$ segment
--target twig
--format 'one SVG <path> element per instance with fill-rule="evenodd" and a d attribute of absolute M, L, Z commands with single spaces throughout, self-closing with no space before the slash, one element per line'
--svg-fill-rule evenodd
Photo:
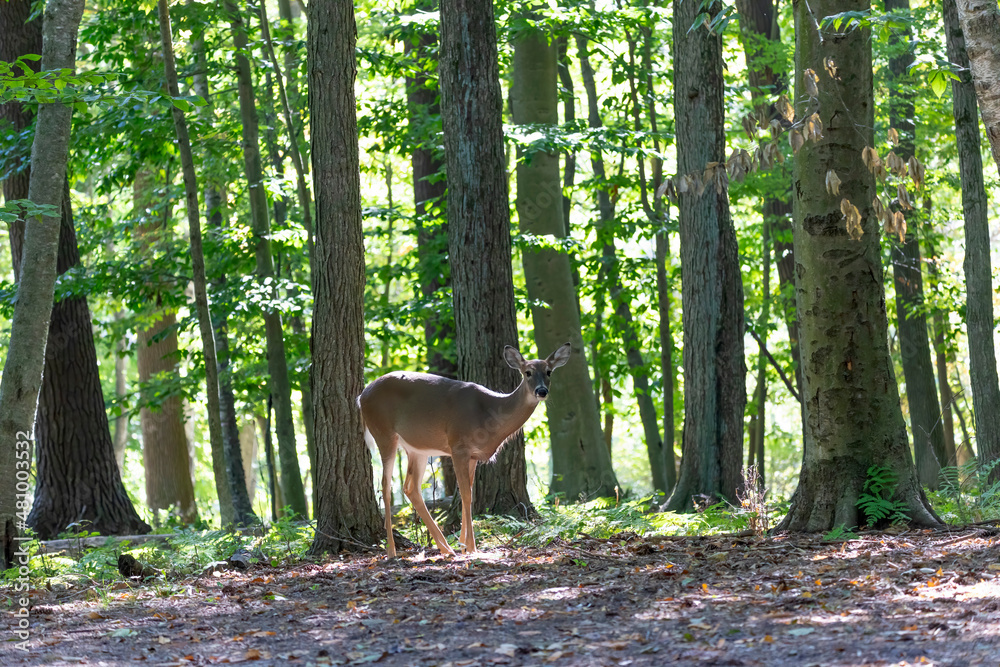
<path fill-rule="evenodd" d="M 752 336 L 757 342 L 761 350 L 766 356 L 781 378 L 789 391 L 796 400 L 801 403 L 802 400 L 785 373 L 781 367 L 771 354 L 756 332 L 752 329 L 748 329 Z"/>

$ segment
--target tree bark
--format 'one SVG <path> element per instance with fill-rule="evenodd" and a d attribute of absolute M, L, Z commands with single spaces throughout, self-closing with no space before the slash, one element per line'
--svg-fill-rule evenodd
<path fill-rule="evenodd" d="M 981 114 L 994 161 L 1000 170 L 1000 8 L 995 0 L 957 0 L 955 4 L 964 40 L 967 57 L 961 59 L 969 63 Z M 992 449 L 990 460 L 995 460 L 1000 451 Z M 977 439 L 980 434 L 977 425 Z M 957 82 L 953 82 L 953 90 Z"/>
<path fill-rule="evenodd" d="M 312 153 L 316 209 L 312 380 L 314 401 L 317 468 L 315 498 L 316 535 L 311 549 L 315 553 L 368 549 L 383 538 L 384 524 L 376 503 L 370 453 L 363 444 L 362 420 L 356 401 L 362 390 L 365 356 L 363 300 L 365 272 L 361 210 L 358 141 L 354 87 L 356 75 L 356 28 L 353 4 L 348 0 L 311 0 L 308 18 L 309 105 L 312 122 Z"/>
<path fill-rule="evenodd" d="M 569 256 L 559 248 L 524 248 L 521 253 L 539 358 L 543 358 L 564 343 L 570 342 L 575 353 L 559 374 L 563 390 L 552 392 L 545 404 L 550 433 L 552 461 L 552 475 L 549 493 L 570 502 L 615 495 L 618 484 L 604 440 L 582 337 L 579 312 Z M 541 30 L 520 33 L 514 44 L 513 81 L 510 96 L 514 123 L 524 125 L 544 124 L 553 125 L 558 123 L 556 47 Z M 539 152 L 529 156 L 518 150 L 516 204 L 521 232 L 544 242 L 566 239 L 558 154 Z"/>
<path fill-rule="evenodd" d="M 940 524 L 916 479 L 887 341 L 887 325 L 878 225 L 871 203 L 875 195 L 874 179 L 862 160 L 862 148 L 873 145 L 874 110 L 870 30 L 859 28 L 844 34 L 815 29 L 814 16 L 826 16 L 841 11 L 868 11 L 869 0 L 817 0 L 820 4 L 797 2 L 794 9 L 796 22 L 796 99 L 802 99 L 795 117 L 804 118 L 816 110 L 824 126 L 822 139 L 807 142 L 797 153 L 794 169 L 794 236 L 803 377 L 804 451 L 800 480 L 789 511 L 778 530 L 825 531 L 838 526 L 854 527 L 864 522 L 857 504 L 872 465 L 889 468 L 897 478 L 890 496 L 903 507 L 911 522 L 919 526 Z M 843 198 L 859 209 L 864 234 L 858 241 L 849 237 L 840 205 Z M 818 74 L 818 99 L 809 98 L 802 79 L 807 68 Z M 842 181 L 839 195 L 829 194 L 824 185 L 828 170 L 835 170 Z M 838 67 L 836 80 L 823 67 L 824 58 L 832 58 Z"/>
<path fill-rule="evenodd" d="M 505 345 L 518 345 L 511 262 L 510 219 L 501 114 L 502 108 L 493 6 L 491 0 L 441 0 L 441 58 L 439 70 L 448 183 L 449 252 L 451 268 L 459 378 L 503 392 L 512 391 L 518 383 L 518 375 L 503 362 L 502 352 Z M 477 467 L 472 504 L 473 513 L 510 514 L 523 517 L 535 514 L 527 492 L 524 438 L 520 433 L 502 448 L 492 463 Z M 552 393 L 567 389 L 555 386 Z"/>
<path fill-rule="evenodd" d="M 981 77 L 983 60 L 990 54 L 987 32 L 991 24 L 997 27 L 997 3 L 976 3 L 971 0 L 943 0 L 948 59 L 960 67 L 959 80 L 952 81 L 953 109 L 959 158 L 966 245 L 964 264 L 967 297 L 966 322 L 970 356 L 969 365 L 975 422 L 976 447 L 981 465 L 1000 459 L 1000 388 L 994 344 L 994 319 L 988 200 L 984 185 L 978 120 L 976 116 L 977 94 L 994 155 L 997 160 L 996 133 L 1000 119 L 1000 109 L 989 113 L 987 105 L 1000 103 L 1000 84 L 994 84 L 992 90 L 984 90 L 985 81 Z M 991 483 L 1000 480 L 1000 466 L 996 466 L 990 477 Z M 1000 69 L 990 69 L 991 77 L 1000 74 Z M 1000 42 L 999 34 L 992 43 L 995 49 Z M 986 118 L 998 114 L 993 122 Z M 960 25 L 958 20 L 964 14 Z"/>
<path fill-rule="evenodd" d="M 64 194 L 72 109 L 62 104 L 50 103 L 39 106 L 31 158 L 33 167 L 29 182 L 29 198 L 34 204 L 53 206 L 55 215 L 33 216 L 26 222 L 20 275 L 11 327 L 11 335 L 0 386 L 0 503 L 0 565 L 5 569 L 13 566 L 19 534 L 24 527 L 30 474 L 31 434 L 46 355 L 47 336 L 52 312 L 60 231 L 59 211 Z M 45 7 L 43 25 L 42 70 L 69 68 L 75 70 L 76 37 L 83 11 L 83 0 L 50 0 Z"/>
<path fill-rule="evenodd" d="M 244 160 L 253 225 L 258 280 L 267 287 L 269 294 L 274 295 L 274 271 L 270 243 L 270 229 L 261 163 L 258 122 L 249 61 L 245 54 L 248 48 L 246 31 L 242 15 L 232 2 L 226 2 L 226 10 L 230 17 L 236 56 Z M 267 350 L 270 391 L 274 399 L 281 483 L 286 501 L 294 515 L 305 518 L 308 513 L 303 484 L 298 461 L 287 364 L 281 314 L 269 304 L 263 312 Z"/>
<path fill-rule="evenodd" d="M 684 351 L 685 416 L 681 467 L 678 483 L 665 506 L 670 511 L 691 510 L 695 496 L 735 501 L 742 482 L 743 417 L 746 400 L 743 336 L 744 332 L 743 290 L 735 231 L 729 211 L 728 189 L 708 182 L 703 193 L 687 192 L 679 195 Z M 677 132 L 678 174 L 703 173 L 710 161 L 725 162 L 725 134 L 721 37 L 702 27 L 689 30 L 700 9 L 694 2 L 674 3 L 675 120 Z"/>

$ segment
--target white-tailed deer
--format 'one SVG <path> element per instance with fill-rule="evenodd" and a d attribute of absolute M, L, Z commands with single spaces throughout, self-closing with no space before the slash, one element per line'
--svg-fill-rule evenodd
<path fill-rule="evenodd" d="M 424 373 L 394 372 L 378 378 L 365 388 L 359 399 L 367 440 L 377 446 L 383 466 L 383 490 L 388 557 L 396 557 L 392 528 L 391 484 L 395 454 L 399 445 L 406 451 L 408 463 L 403 489 L 443 554 L 455 554 L 428 510 L 420 492 L 428 456 L 451 456 L 462 501 L 462 522 L 460 540 L 468 554 L 476 551 L 472 519 L 472 490 L 477 462 L 492 459 L 503 443 L 520 429 L 549 391 L 549 377 L 554 369 L 566 364 L 573 350 L 567 342 L 544 360 L 526 361 L 517 350 L 509 346 L 504 348 L 504 358 L 511 367 L 521 372 L 523 382 L 510 394 L 499 393 L 476 384 Z"/>

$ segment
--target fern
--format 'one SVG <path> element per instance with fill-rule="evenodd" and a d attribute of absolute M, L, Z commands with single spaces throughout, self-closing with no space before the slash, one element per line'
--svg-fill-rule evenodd
<path fill-rule="evenodd" d="M 905 511 L 907 506 L 902 502 L 891 498 L 897 486 L 898 477 L 892 469 L 885 466 L 872 465 L 868 469 L 863 491 L 858 498 L 856 505 L 864 514 L 869 526 L 885 521 L 892 523 L 907 522 L 909 518 Z"/>

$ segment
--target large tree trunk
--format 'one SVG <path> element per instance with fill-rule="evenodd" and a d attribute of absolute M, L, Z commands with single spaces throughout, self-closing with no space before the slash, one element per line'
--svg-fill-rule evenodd
<path fill-rule="evenodd" d="M 708 182 L 703 193 L 689 192 L 679 194 L 684 350 L 685 421 L 679 481 L 665 507 L 676 512 L 690 509 L 695 496 L 735 500 L 741 484 L 744 409 L 746 402 L 744 351 L 743 343 L 744 323 L 742 282 L 735 231 L 729 211 L 728 189 Z M 677 131 L 678 174 L 702 174 L 710 161 L 725 162 L 725 130 L 721 38 L 704 27 L 689 30 L 700 9 L 694 2 L 674 3 L 675 119 Z"/>
<path fill-rule="evenodd" d="M 459 378 L 505 392 L 513 391 L 519 381 L 517 375 L 503 363 L 502 352 L 505 345 L 518 345 L 511 262 L 510 220 L 501 113 L 502 108 L 493 7 L 491 0 L 443 0 L 440 4 L 441 28 L 440 88 L 448 175 L 449 250 L 453 292 Z M 509 514 L 524 517 L 535 513 L 527 492 L 524 438 L 520 433 L 502 448 L 492 463 L 477 467 L 473 497 L 473 513 Z M 552 393 L 572 389 L 556 387 Z"/>
<path fill-rule="evenodd" d="M 543 358 L 568 340 L 576 352 L 560 373 L 561 390 L 553 392 L 545 404 L 551 439 L 552 469 L 550 493 L 571 502 L 614 495 L 618 484 L 604 440 L 582 337 L 580 319 L 569 256 L 559 248 L 524 248 L 522 255 L 528 297 L 532 304 L 532 318 L 539 359 Z M 512 115 L 515 123 L 556 125 L 558 121 L 556 47 L 542 32 L 535 30 L 528 34 L 522 33 L 514 44 L 513 81 L 511 92 Z M 520 229 L 528 236 L 557 240 L 566 239 L 558 153 L 539 153 L 527 157 L 518 149 L 516 204 Z"/>
<path fill-rule="evenodd" d="M 353 4 L 348 0 L 311 0 L 308 19 L 309 102 L 312 122 L 312 153 L 316 207 L 312 383 L 314 400 L 317 470 L 315 496 L 316 535 L 311 549 L 316 553 L 369 548 L 382 539 L 383 521 L 376 503 L 370 454 L 364 444 L 361 416 L 356 401 L 363 387 L 364 362 L 363 299 L 365 276 L 363 235 L 361 214 L 358 139 L 354 90 L 356 31 Z"/>
<path fill-rule="evenodd" d="M 897 324 L 918 478 L 922 485 L 933 489 L 937 488 L 940 469 L 946 462 L 943 425 L 935 382 L 927 321 L 923 309 L 924 304 L 921 254 L 917 231 L 917 217 L 904 211 L 909 223 L 904 243 L 891 245 L 897 316 Z M 898 131 L 900 139 L 894 152 L 906 162 L 913 156 L 916 131 L 912 85 L 908 72 L 913 62 L 913 55 L 909 51 L 889 59 L 890 126 Z M 910 0 L 886 0 L 886 10 L 909 10 Z M 901 49 L 901 42 L 909 40 L 910 31 L 905 32 L 890 39 Z"/>
<path fill-rule="evenodd" d="M 973 59 L 971 77 L 968 70 L 970 57 L 985 58 L 988 44 L 983 33 L 991 25 L 986 19 L 997 18 L 997 3 L 976 4 L 969 0 L 956 4 L 955 0 L 943 0 L 948 59 L 960 67 L 959 80 L 952 82 L 953 104 L 959 160 L 966 244 L 964 266 L 967 296 L 966 319 L 970 356 L 969 364 L 975 421 L 976 447 L 981 464 L 1000 459 L 1000 388 L 994 344 L 994 321 L 988 201 L 984 185 L 976 97 L 977 92 L 996 160 L 1000 110 L 995 110 L 995 121 L 988 120 L 987 105 L 1000 103 L 1000 83 L 995 83 L 990 90 L 985 90 L 981 64 Z M 1000 465 L 992 470 L 991 480 L 1000 480 Z M 969 12 L 974 6 L 981 10 L 974 21 Z M 988 69 L 992 77 L 1000 74 L 1000 68 Z M 963 14 L 963 5 L 966 13 L 959 27 L 958 17 Z M 1000 41 L 999 34 L 992 43 L 995 47 Z"/>
<path fill-rule="evenodd" d="M 31 434 L 46 355 L 46 342 L 52 312 L 60 231 L 59 211 L 64 194 L 72 109 L 64 105 L 51 103 L 39 106 L 31 163 L 34 167 L 29 180 L 29 199 L 36 204 L 53 206 L 55 215 L 30 216 L 25 226 L 25 239 L 21 255 L 25 270 L 21 272 L 11 326 L 11 336 L 0 384 L 0 487 L 5 490 L 0 496 L 0 568 L 13 567 L 19 533 L 24 528 L 30 475 Z M 44 11 L 42 69 L 75 69 L 76 38 L 83 10 L 83 0 L 51 0 Z"/>
<path fill-rule="evenodd" d="M 53 307 L 45 358 L 45 367 L 36 420 L 37 478 L 34 503 L 27 523 L 44 539 L 51 539 L 76 522 L 80 530 L 96 531 L 104 534 L 132 534 L 148 532 L 149 526 L 139 518 L 123 486 L 108 423 L 93 336 L 91 316 L 85 297 L 60 300 Z M 67 184 L 63 198 L 57 269 L 59 275 L 80 264 Z M 193 489 L 188 491 L 188 508 L 194 509 Z M 185 466 L 184 471 L 190 485 L 189 471 Z"/>
<path fill-rule="evenodd" d="M 274 271 L 270 243 L 270 227 L 260 154 L 259 132 L 249 60 L 246 55 L 248 47 L 246 31 L 241 12 L 230 2 L 225 6 L 230 17 L 236 54 L 236 58 L 244 159 L 255 242 L 257 277 L 273 293 Z M 274 399 L 281 483 L 285 500 L 295 516 L 306 517 L 308 513 L 302 479 L 298 463 L 296 442 L 291 402 L 291 387 L 289 381 L 281 314 L 270 306 L 263 313 L 267 350 L 270 391 Z"/>
<path fill-rule="evenodd" d="M 168 511 L 175 505 L 180 519 L 183 523 L 194 523 L 198 515 L 195 502 L 183 408 L 181 396 L 176 394 L 164 398 L 152 407 L 145 406 L 140 409 L 140 420 L 143 439 L 143 456 L 147 505 L 153 512 Z M 168 376 L 178 376 L 178 344 L 175 313 L 171 310 L 163 310 L 152 325 L 138 332 L 136 348 L 137 366 L 140 384 L 155 381 L 158 374 L 162 373 Z"/>
<path fill-rule="evenodd" d="M 869 0 L 818 0 L 819 4 L 796 4 L 796 99 L 802 99 L 796 114 L 800 119 L 817 111 L 824 127 L 822 139 L 807 142 L 796 155 L 793 188 L 795 195 L 794 235 L 804 394 L 804 453 L 800 480 L 789 511 L 778 529 L 817 531 L 865 523 L 857 504 L 872 465 L 890 469 L 897 479 L 891 493 L 915 525 L 936 525 L 940 523 L 927 502 L 915 474 L 887 341 L 887 321 L 879 240 L 880 229 L 871 204 L 875 195 L 874 179 L 862 160 L 862 149 L 873 144 L 874 121 L 870 30 L 858 28 L 844 35 L 825 30 L 817 34 L 813 17 L 844 11 L 868 11 Z M 859 209 L 864 235 L 857 241 L 848 234 L 841 208 L 843 198 Z M 806 68 L 818 74 L 818 99 L 807 97 L 802 78 Z M 824 185 L 827 171 L 834 169 L 842 181 L 839 195 L 829 194 Z M 832 79 L 822 64 L 827 57 L 837 64 L 838 78 Z"/>
<path fill-rule="evenodd" d="M 981 114 L 995 163 L 1000 170 L 1000 8 L 995 0 L 957 0 L 956 5 L 967 56 L 962 58 L 970 67 Z M 1000 454 L 1000 450 L 991 450 L 992 457 L 986 460 L 993 460 Z M 979 434 L 977 423 L 977 439 Z M 981 458 L 985 455 L 980 451 Z"/>

